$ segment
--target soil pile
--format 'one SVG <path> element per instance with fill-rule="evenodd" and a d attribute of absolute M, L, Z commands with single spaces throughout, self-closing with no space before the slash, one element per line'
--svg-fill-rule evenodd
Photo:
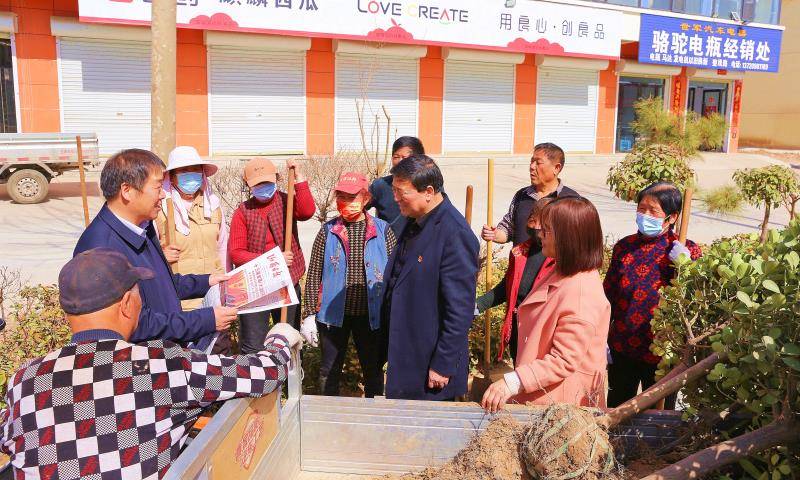
<path fill-rule="evenodd" d="M 481 434 L 477 435 L 449 462 L 439 467 L 432 467 L 420 472 L 388 478 L 394 480 L 531 480 L 531 476 L 527 472 L 521 454 L 521 449 L 528 426 L 515 420 L 509 416 L 501 416 L 491 422 Z"/>

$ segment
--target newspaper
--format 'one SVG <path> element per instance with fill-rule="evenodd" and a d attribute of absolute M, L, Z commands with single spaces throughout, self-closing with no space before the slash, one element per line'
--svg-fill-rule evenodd
<path fill-rule="evenodd" d="M 280 249 L 276 247 L 257 258 L 229 272 L 230 279 L 210 288 L 203 300 L 203 307 L 220 305 L 236 308 L 240 314 L 257 312 L 279 308 L 299 303 L 287 265 Z"/>

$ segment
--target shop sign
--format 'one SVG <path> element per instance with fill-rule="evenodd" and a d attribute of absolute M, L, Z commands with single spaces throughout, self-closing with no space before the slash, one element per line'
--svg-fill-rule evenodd
<path fill-rule="evenodd" d="M 505 0 L 177 0 L 177 25 L 186 28 L 364 40 L 389 43 L 448 46 L 528 53 L 607 59 L 619 58 L 623 17 L 620 11 L 536 1 L 517 2 L 516 7 L 505 7 Z M 79 0 L 80 21 L 88 22 L 132 24 L 150 24 L 151 0 Z"/>
<path fill-rule="evenodd" d="M 639 62 L 713 69 L 749 71 L 778 72 L 782 35 L 782 30 L 766 28 L 646 14 L 642 14 L 639 42 Z"/>

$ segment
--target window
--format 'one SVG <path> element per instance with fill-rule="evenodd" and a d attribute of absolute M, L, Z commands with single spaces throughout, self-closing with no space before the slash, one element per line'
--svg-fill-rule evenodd
<path fill-rule="evenodd" d="M 607 0 L 607 3 L 617 5 L 636 7 L 640 6 L 639 5 L 639 0 Z"/>
<path fill-rule="evenodd" d="M 672 9 L 673 0 L 641 0 L 641 8 L 647 8 L 660 10 L 664 10 L 668 11 Z"/>
<path fill-rule="evenodd" d="M 713 0 L 685 0 L 685 7 L 683 13 L 693 14 L 698 15 L 707 16 L 711 16 L 713 11 Z"/>
<path fill-rule="evenodd" d="M 15 101 L 14 77 L 10 39 L 0 39 L 0 132 L 5 133 L 17 133 L 17 128 Z"/>
<path fill-rule="evenodd" d="M 742 0 L 716 0 L 715 9 L 714 13 L 718 18 L 727 20 L 732 19 L 731 12 L 736 12 L 737 14 L 741 14 L 742 8 Z"/>
<path fill-rule="evenodd" d="M 780 0 L 745 0 L 743 10 L 742 19 L 758 23 L 775 24 L 779 24 Z"/>

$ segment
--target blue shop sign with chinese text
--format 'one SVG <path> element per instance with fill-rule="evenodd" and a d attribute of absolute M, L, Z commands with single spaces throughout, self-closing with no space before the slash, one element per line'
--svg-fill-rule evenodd
<path fill-rule="evenodd" d="M 683 66 L 700 68 L 748 71 L 778 72 L 782 34 L 782 30 L 678 18 L 646 14 L 642 14 L 639 44 L 639 62 Z"/>

